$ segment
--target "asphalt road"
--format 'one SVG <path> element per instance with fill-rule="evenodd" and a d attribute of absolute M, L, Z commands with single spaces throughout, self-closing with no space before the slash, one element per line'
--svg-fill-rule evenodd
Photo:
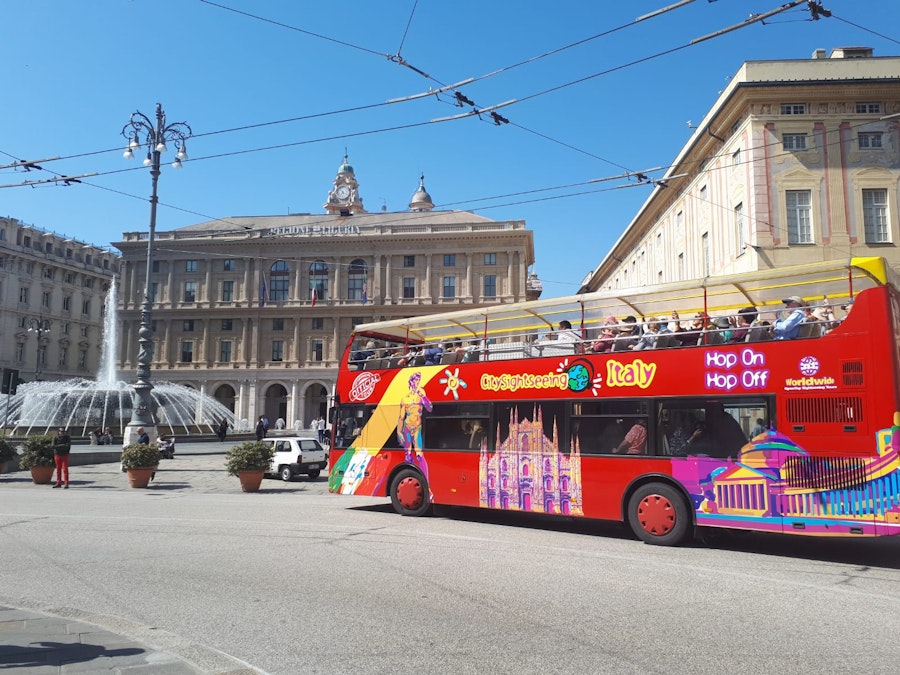
<path fill-rule="evenodd" d="M 267 673 L 748 673 L 897 672 L 900 654 L 900 540 L 817 540 L 766 535 L 734 535 L 673 549 L 644 546 L 618 526 L 459 509 L 441 509 L 435 517 L 417 519 L 395 516 L 386 500 L 328 495 L 326 479 L 266 480 L 261 493 L 245 494 L 224 470 L 222 455 L 182 455 L 163 463 L 154 485 L 145 490 L 131 490 L 115 463 L 74 467 L 70 491 L 32 485 L 24 473 L 0 476 L 0 602 L 37 611 L 92 617 L 94 623 L 129 626 L 149 643 L 204 667 L 202 655 L 220 651 Z"/>

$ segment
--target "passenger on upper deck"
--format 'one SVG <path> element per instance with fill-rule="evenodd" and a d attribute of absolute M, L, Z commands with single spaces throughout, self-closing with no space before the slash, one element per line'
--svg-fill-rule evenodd
<path fill-rule="evenodd" d="M 572 329 L 571 323 L 567 320 L 561 320 L 559 323 L 558 330 L 556 334 L 556 341 L 562 343 L 577 343 L 581 341 L 581 337 L 576 331 Z"/>
<path fill-rule="evenodd" d="M 622 321 L 622 326 L 619 330 L 612 351 L 616 352 L 621 351 L 632 350 L 638 342 L 640 338 L 637 331 L 637 319 L 633 316 L 627 316 Z"/>
<path fill-rule="evenodd" d="M 423 353 L 425 358 L 425 362 L 424 365 L 440 365 L 442 356 L 444 352 L 444 347 L 439 344 L 426 348 Z"/>
<path fill-rule="evenodd" d="M 616 321 L 615 317 L 608 317 L 604 326 L 600 327 L 600 332 L 597 338 L 590 346 L 590 351 L 596 353 L 603 353 L 611 351 L 614 344 L 617 331 L 616 327 Z"/>
<path fill-rule="evenodd" d="M 465 349 L 465 353 L 462 358 L 462 362 L 466 363 L 478 361 L 480 356 L 480 340 L 471 340 Z"/>
<path fill-rule="evenodd" d="M 787 310 L 779 312 L 779 317 L 773 325 L 774 339 L 779 340 L 794 339 L 798 336 L 800 328 L 800 324 L 806 319 L 806 314 L 804 310 L 805 304 L 801 297 L 797 296 L 791 296 L 783 299 L 783 303 L 787 306 Z"/>
<path fill-rule="evenodd" d="M 746 307 L 738 311 L 737 319 L 738 323 L 737 328 L 732 333 L 727 342 L 731 344 L 746 342 L 751 326 L 758 316 L 758 312 L 755 307 Z"/>
<path fill-rule="evenodd" d="M 632 349 L 638 351 L 656 348 L 658 338 L 660 331 L 660 322 L 656 317 L 652 317 L 646 324 L 644 333 L 640 337 Z"/>

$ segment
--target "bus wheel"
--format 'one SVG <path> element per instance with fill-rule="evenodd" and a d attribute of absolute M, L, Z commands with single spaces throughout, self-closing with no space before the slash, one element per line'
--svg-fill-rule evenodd
<path fill-rule="evenodd" d="M 675 488 L 662 483 L 651 483 L 639 487 L 630 498 L 628 506 L 628 518 L 629 524 L 635 535 L 645 543 L 657 545 L 677 545 L 686 539 L 690 525 L 690 517 L 685 501 Z"/>
<path fill-rule="evenodd" d="M 431 505 L 429 501 L 427 483 L 420 472 L 410 469 L 404 469 L 398 473 L 391 484 L 390 493 L 392 504 L 397 513 L 407 516 L 423 516 L 429 511 Z"/>

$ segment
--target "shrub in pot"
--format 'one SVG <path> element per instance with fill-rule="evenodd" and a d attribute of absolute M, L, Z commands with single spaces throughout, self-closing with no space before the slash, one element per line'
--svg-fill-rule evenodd
<path fill-rule="evenodd" d="M 258 490 L 265 472 L 269 471 L 274 452 L 274 444 L 261 441 L 249 441 L 232 447 L 226 454 L 226 469 L 230 475 L 238 476 L 241 481 L 242 490 L 249 492 Z"/>
<path fill-rule="evenodd" d="M 30 470 L 34 484 L 49 484 L 52 480 L 53 473 L 55 466 L 53 441 L 54 437 L 50 435 L 28 436 L 23 445 L 23 452 L 19 457 L 19 465 L 22 470 Z"/>
<path fill-rule="evenodd" d="M 18 455 L 16 448 L 4 439 L 0 438 L 0 473 L 3 473 L 8 462 L 17 457 Z"/>
<path fill-rule="evenodd" d="M 160 460 L 160 453 L 157 447 L 149 444 L 139 443 L 133 443 L 123 448 L 121 458 L 122 469 L 128 473 L 130 483 L 132 487 L 147 487 L 155 472 Z"/>

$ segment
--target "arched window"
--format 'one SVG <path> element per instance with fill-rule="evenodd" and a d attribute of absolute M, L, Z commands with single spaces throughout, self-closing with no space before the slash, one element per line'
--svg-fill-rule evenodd
<path fill-rule="evenodd" d="M 328 266 L 324 261 L 318 260 L 310 264 L 309 271 L 309 299 L 313 300 L 313 290 L 317 291 L 315 295 L 317 301 L 323 301 L 327 299 L 328 287 Z"/>
<path fill-rule="evenodd" d="M 272 265 L 270 269 L 270 274 L 268 294 L 268 299 L 273 302 L 288 301 L 288 295 L 290 276 L 289 268 L 286 262 L 279 260 Z"/>
<path fill-rule="evenodd" d="M 355 259 L 350 263 L 348 275 L 348 299 L 353 300 L 362 300 L 367 280 L 367 266 L 365 261 L 361 259 Z"/>

